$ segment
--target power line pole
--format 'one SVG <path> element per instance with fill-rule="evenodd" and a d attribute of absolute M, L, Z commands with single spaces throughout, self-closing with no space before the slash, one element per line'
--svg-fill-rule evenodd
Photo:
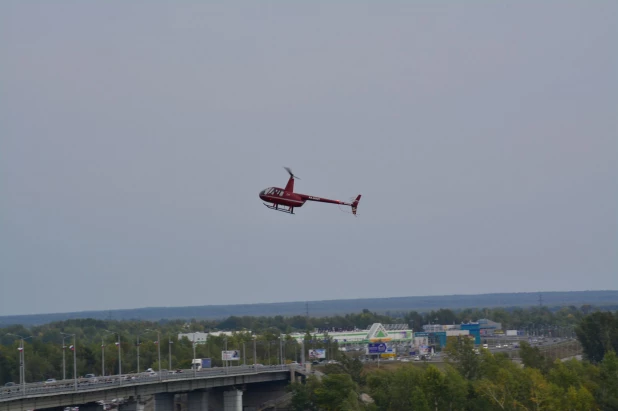
<path fill-rule="evenodd" d="M 539 307 L 542 307 L 543 305 L 543 300 L 542 295 L 543 294 L 539 293 Z"/>

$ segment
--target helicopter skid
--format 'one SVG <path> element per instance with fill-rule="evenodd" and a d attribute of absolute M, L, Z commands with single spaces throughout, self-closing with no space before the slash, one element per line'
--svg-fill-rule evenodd
<path fill-rule="evenodd" d="M 264 205 L 270 209 L 290 214 L 294 214 L 293 209 L 293 207 L 286 206 L 280 205 L 270 205 L 266 203 L 263 203 Z"/>

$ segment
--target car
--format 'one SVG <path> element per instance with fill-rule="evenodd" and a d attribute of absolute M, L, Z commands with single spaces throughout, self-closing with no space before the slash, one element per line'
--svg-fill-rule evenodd
<path fill-rule="evenodd" d="M 44 383 L 46 384 L 50 384 L 55 383 L 57 382 L 55 378 L 51 378 L 47 379 Z"/>
<path fill-rule="evenodd" d="M 80 383 L 86 383 L 91 384 L 98 383 L 99 381 L 96 377 L 96 375 L 91 373 L 90 374 L 86 374 L 80 381 Z"/>

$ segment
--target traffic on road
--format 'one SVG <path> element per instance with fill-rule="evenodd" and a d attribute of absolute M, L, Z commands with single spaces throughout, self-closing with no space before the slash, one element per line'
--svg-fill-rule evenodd
<path fill-rule="evenodd" d="M 97 390 L 121 386 L 154 383 L 178 380 L 200 378 L 210 378 L 225 375 L 237 375 L 286 371 L 293 367 L 299 367 L 294 364 L 265 366 L 258 364 L 253 365 L 246 365 L 223 367 L 205 368 L 200 370 L 182 369 L 173 371 L 163 370 L 159 372 L 152 370 L 141 373 L 97 377 L 91 374 L 88 378 L 83 378 L 58 381 L 51 379 L 44 382 L 30 383 L 23 385 L 17 385 L 13 383 L 8 383 L 0 389 L 0 402 L 18 397 L 68 393 L 78 391 Z"/>

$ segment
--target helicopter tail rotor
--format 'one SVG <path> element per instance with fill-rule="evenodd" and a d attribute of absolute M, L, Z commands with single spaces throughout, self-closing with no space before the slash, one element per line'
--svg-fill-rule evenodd
<path fill-rule="evenodd" d="M 361 196 L 360 194 L 359 194 L 354 201 L 351 206 L 352 210 L 352 212 L 355 216 L 357 213 L 357 209 Z"/>

